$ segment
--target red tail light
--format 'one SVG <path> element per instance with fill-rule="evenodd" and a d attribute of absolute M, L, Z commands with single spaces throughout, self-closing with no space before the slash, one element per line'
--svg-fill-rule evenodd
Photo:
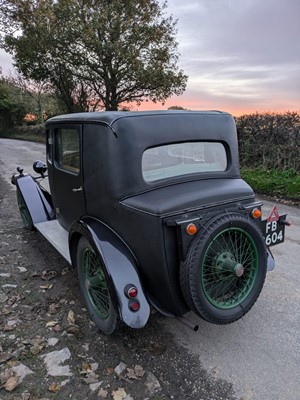
<path fill-rule="evenodd" d="M 140 306 L 139 302 L 136 300 L 132 300 L 130 301 L 129 302 L 129 307 L 131 311 L 136 312 L 139 310 Z"/>
<path fill-rule="evenodd" d="M 137 288 L 133 285 L 129 284 L 128 286 L 127 284 L 124 290 L 126 297 L 131 298 L 129 299 L 136 298 L 138 294 L 138 292 Z"/>

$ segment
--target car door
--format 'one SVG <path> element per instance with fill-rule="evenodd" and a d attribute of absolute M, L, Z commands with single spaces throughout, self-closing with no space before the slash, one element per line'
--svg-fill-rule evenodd
<path fill-rule="evenodd" d="M 53 126 L 53 147 L 54 153 L 52 169 L 52 196 L 57 218 L 61 225 L 67 229 L 69 228 L 71 224 L 85 214 L 85 199 L 83 181 L 82 154 L 82 125 L 78 124 L 66 124 Z"/>

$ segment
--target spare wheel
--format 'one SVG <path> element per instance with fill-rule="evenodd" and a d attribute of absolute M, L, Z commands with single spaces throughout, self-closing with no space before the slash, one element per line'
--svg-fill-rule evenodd
<path fill-rule="evenodd" d="M 236 213 L 226 213 L 212 220 L 201 227 L 187 254 L 186 260 L 182 263 L 180 273 L 180 280 L 183 295 L 188 306 L 206 321 L 217 324 L 226 324 L 236 321 L 248 312 L 254 304 L 260 293 L 264 283 L 267 267 L 267 253 L 263 237 L 259 228 L 248 216 Z"/>

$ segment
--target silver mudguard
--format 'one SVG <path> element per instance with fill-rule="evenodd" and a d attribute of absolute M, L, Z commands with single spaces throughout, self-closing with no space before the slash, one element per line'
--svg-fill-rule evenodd
<path fill-rule="evenodd" d="M 86 237 L 93 246 L 98 255 L 103 261 L 108 277 L 112 300 L 115 306 L 119 311 L 120 316 L 124 323 L 133 328 L 141 328 L 145 326 L 150 316 L 150 307 L 145 295 L 138 272 L 138 267 L 136 259 L 130 250 L 121 238 L 106 225 L 100 221 L 92 217 L 83 217 L 73 224 L 69 232 L 69 245 L 72 264 L 76 266 L 76 254 L 78 241 L 81 236 Z M 125 294 L 125 287 L 129 284 L 134 285 L 138 290 L 138 295 L 137 299 L 140 304 L 140 309 L 136 312 L 132 312 L 129 308 L 129 300 Z"/>

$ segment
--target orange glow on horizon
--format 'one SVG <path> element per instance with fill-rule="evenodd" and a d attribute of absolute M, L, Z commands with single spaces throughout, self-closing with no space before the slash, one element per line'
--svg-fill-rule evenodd
<path fill-rule="evenodd" d="M 160 102 L 155 103 L 150 101 L 146 102 L 145 100 L 139 107 L 135 104 L 129 104 L 131 111 L 143 111 L 162 110 L 166 110 L 172 106 L 179 106 L 189 110 L 216 110 L 228 112 L 234 116 L 238 117 L 246 114 L 265 113 L 277 113 L 296 112 L 300 112 L 300 104 L 288 104 L 283 107 L 276 107 L 271 105 L 266 107 L 260 107 L 262 106 L 254 107 L 248 107 L 242 106 L 237 108 L 232 105 L 226 105 L 226 103 L 220 104 L 220 102 L 214 106 L 212 106 L 212 101 L 206 103 L 205 100 L 197 101 L 193 98 L 178 98 L 174 97 L 169 99 L 163 104 L 159 103 Z"/>

